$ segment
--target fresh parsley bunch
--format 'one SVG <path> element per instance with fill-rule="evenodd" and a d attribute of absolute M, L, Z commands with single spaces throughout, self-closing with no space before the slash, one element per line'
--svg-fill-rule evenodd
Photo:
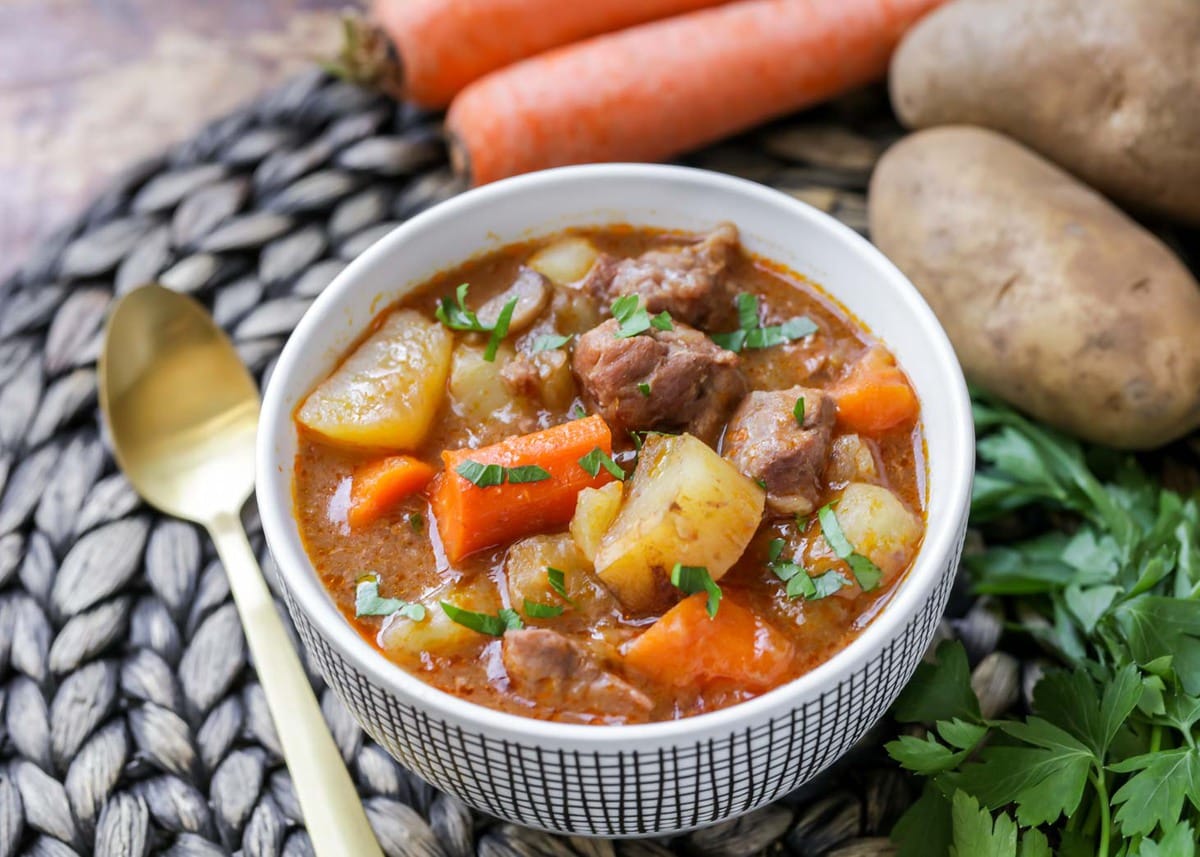
<path fill-rule="evenodd" d="M 1016 512 L 1045 524 L 1045 532 L 1017 543 L 993 547 L 965 560 L 976 593 L 1000 596 L 1013 616 L 1019 603 L 1037 618 L 1013 629 L 1031 635 L 1062 664 L 1038 681 L 1029 715 L 991 722 L 982 718 L 962 645 L 947 642 L 938 648 L 936 665 L 924 663 L 893 709 L 898 721 L 928 724 L 926 737 L 905 736 L 887 746 L 889 754 L 907 769 L 928 777 L 923 794 L 893 830 L 902 857 L 1083 857 L 1196 857 L 1200 810 L 1200 499 L 1162 489 L 1132 460 L 1103 450 L 1089 450 L 998 405 L 975 401 L 979 462 L 972 504 L 972 521 L 978 524 Z M 1048 525 L 1050 514 L 1079 522 L 1071 533 Z"/>

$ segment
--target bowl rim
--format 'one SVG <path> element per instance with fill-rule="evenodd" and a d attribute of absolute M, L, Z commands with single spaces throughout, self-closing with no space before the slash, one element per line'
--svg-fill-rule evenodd
<path fill-rule="evenodd" d="M 545 741 L 614 749 L 632 742 L 674 743 L 710 733 L 744 729 L 750 723 L 767 719 L 784 706 L 794 709 L 832 687 L 886 647 L 932 596 L 947 562 L 956 551 L 961 523 L 968 507 L 974 467 L 974 432 L 967 386 L 952 345 L 930 307 L 907 277 L 866 238 L 820 210 L 765 185 L 717 172 L 674 165 L 617 163 L 559 167 L 499 181 L 453 196 L 400 224 L 348 264 L 315 300 L 287 340 L 264 393 L 256 447 L 256 493 L 264 534 L 283 583 L 316 632 L 373 684 L 402 700 L 487 734 L 537 744 Z M 912 320 L 923 328 L 925 345 L 942 378 L 939 407 L 946 412 L 947 443 L 927 455 L 943 460 L 947 514 L 935 521 L 928 520 L 919 555 L 891 599 L 860 635 L 829 659 L 799 677 L 750 700 L 699 715 L 644 724 L 583 724 L 548 721 L 493 709 L 440 690 L 392 662 L 360 636 L 345 619 L 321 584 L 299 540 L 284 537 L 289 527 L 297 531 L 290 491 L 272 490 L 276 439 L 294 428 L 285 395 L 287 382 L 309 341 L 322 339 L 322 322 L 345 292 L 354 290 L 361 274 L 379 261 L 400 254 L 412 235 L 440 224 L 450 224 L 465 209 L 516 193 L 553 192 L 576 182 L 600 182 L 617 179 L 685 182 L 747 197 L 757 204 L 786 208 L 804 228 L 816 230 L 848 245 L 888 288 L 889 299 L 903 305 Z M 286 474 L 292 472 L 292 462 L 284 462 Z"/>

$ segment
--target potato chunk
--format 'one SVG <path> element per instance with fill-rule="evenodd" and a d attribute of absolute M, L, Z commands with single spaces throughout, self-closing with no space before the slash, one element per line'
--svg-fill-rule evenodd
<path fill-rule="evenodd" d="M 589 271 L 599 255 L 595 246 L 585 238 L 577 236 L 570 236 L 558 240 L 536 252 L 527 262 L 528 266 L 558 284 L 572 283 L 582 279 Z"/>
<path fill-rule="evenodd" d="M 538 535 L 519 540 L 509 547 L 505 562 L 505 568 L 511 604 L 523 613 L 525 600 L 536 603 L 563 607 L 567 610 L 577 609 L 585 615 L 595 615 L 612 606 L 611 596 L 595 579 L 589 562 L 578 549 L 570 534 L 563 533 L 555 535 Z M 564 587 L 572 604 L 567 604 L 551 586 L 547 569 L 552 567 L 563 572 Z"/>
<path fill-rule="evenodd" d="M 424 654 L 436 657 L 453 656 L 476 648 L 488 639 L 478 632 L 452 621 L 441 606 L 442 600 L 474 612 L 495 613 L 502 605 L 496 588 L 486 576 L 478 576 L 469 580 L 447 584 L 421 600 L 427 607 L 425 618 L 418 622 L 396 614 L 388 618 L 380 632 L 378 641 L 388 654 L 403 663 L 418 663 Z"/>
<path fill-rule="evenodd" d="M 484 360 L 485 348 L 464 343 L 457 346 L 453 351 L 448 387 L 455 413 L 474 424 L 481 425 L 494 418 L 508 422 L 502 412 L 514 404 L 502 377 L 502 370 L 515 357 L 511 345 L 504 344 L 499 347 L 494 361 Z"/>
<path fill-rule="evenodd" d="M 570 533 L 579 549 L 589 562 L 594 562 L 601 539 L 616 518 L 620 507 L 623 494 L 623 484 L 619 482 L 612 482 L 600 488 L 585 488 L 578 496 L 575 512 L 570 524 Z"/>
<path fill-rule="evenodd" d="M 884 582 L 889 583 L 906 568 L 918 549 L 923 530 L 920 518 L 908 509 L 894 493 L 887 488 L 863 483 L 852 483 L 847 486 L 834 507 L 838 522 L 846 538 L 857 552 L 866 556 L 884 573 Z"/>
<path fill-rule="evenodd" d="M 392 313 L 375 333 L 361 343 L 349 357 L 309 395 L 297 413 L 297 421 L 334 443 L 357 447 L 402 450 L 417 448 L 429 430 L 441 400 L 449 368 L 452 339 L 444 327 L 409 309 Z"/>
<path fill-rule="evenodd" d="M 669 582 L 670 571 L 676 563 L 706 567 L 713 580 L 719 579 L 743 553 L 759 524 L 765 504 L 765 492 L 697 438 L 686 435 L 649 437 L 643 447 L 636 470 L 628 486 L 627 497 L 615 520 L 601 541 L 594 560 L 598 576 L 629 612 L 652 613 L 668 606 L 680 595 Z"/>

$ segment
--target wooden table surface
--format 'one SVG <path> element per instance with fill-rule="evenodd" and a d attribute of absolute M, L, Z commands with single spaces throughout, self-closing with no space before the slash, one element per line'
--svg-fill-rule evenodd
<path fill-rule="evenodd" d="M 19 265 L 36 240 L 74 213 L 107 179 L 125 165 L 187 137 L 207 119 L 220 115 L 322 56 L 330 56 L 338 44 L 338 11 L 353 3 L 341 0 L 0 0 L 0 279 Z"/>

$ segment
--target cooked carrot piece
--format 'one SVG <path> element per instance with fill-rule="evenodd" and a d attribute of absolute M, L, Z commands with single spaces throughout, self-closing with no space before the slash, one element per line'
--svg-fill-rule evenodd
<path fill-rule="evenodd" d="M 706 608 L 707 594 L 699 592 L 680 601 L 631 644 L 625 652 L 625 664 L 661 684 L 679 687 L 694 685 L 702 687 L 717 681 L 727 681 L 747 690 L 761 692 L 776 686 L 785 675 L 794 655 L 794 646 L 783 634 L 746 608 L 726 597 L 721 601 L 716 616 L 710 618 Z"/>
<path fill-rule="evenodd" d="M 910 384 L 889 353 L 882 348 L 871 348 L 852 369 L 848 377 L 832 390 L 837 402 L 838 421 L 854 431 L 869 434 L 879 433 L 903 424 L 915 422 L 919 413 L 919 402 Z"/>
<path fill-rule="evenodd" d="M 455 98 L 446 120 L 455 167 L 478 184 L 553 166 L 594 162 L 662 160 L 884 77 L 892 50 L 907 27 L 945 0 L 743 0 L 615 32 L 546 52 L 495 72 L 469 85 Z M 556 9 L 606 4 L 580 1 L 559 3 Z"/>
<path fill-rule="evenodd" d="M 378 519 L 399 502 L 412 494 L 422 490 L 436 474 L 436 470 L 430 465 L 414 457 L 406 455 L 395 455 L 359 467 L 354 472 L 351 485 L 351 497 L 347 520 L 351 528 L 360 528 Z"/>
<path fill-rule="evenodd" d="M 599 34 L 712 5 L 724 0 L 374 0 L 373 15 L 399 51 L 404 95 L 427 107 L 444 107 L 462 87 L 487 73 L 547 49 Z"/>
<path fill-rule="evenodd" d="M 589 487 L 600 487 L 614 479 L 604 467 L 597 467 L 594 476 L 579 461 L 598 447 L 608 457 L 612 452 L 611 430 L 600 416 L 591 416 L 530 434 L 512 437 L 485 448 L 444 451 L 445 472 L 436 479 L 432 496 L 432 507 L 443 548 L 452 563 L 477 550 L 568 523 L 574 513 L 578 492 Z M 469 471 L 497 464 L 507 476 L 495 485 L 495 478 L 477 478 L 478 484 L 461 474 L 460 469 Z M 540 468 L 544 476 L 526 471 L 522 478 L 536 481 L 518 481 L 510 477 L 515 468 Z"/>

